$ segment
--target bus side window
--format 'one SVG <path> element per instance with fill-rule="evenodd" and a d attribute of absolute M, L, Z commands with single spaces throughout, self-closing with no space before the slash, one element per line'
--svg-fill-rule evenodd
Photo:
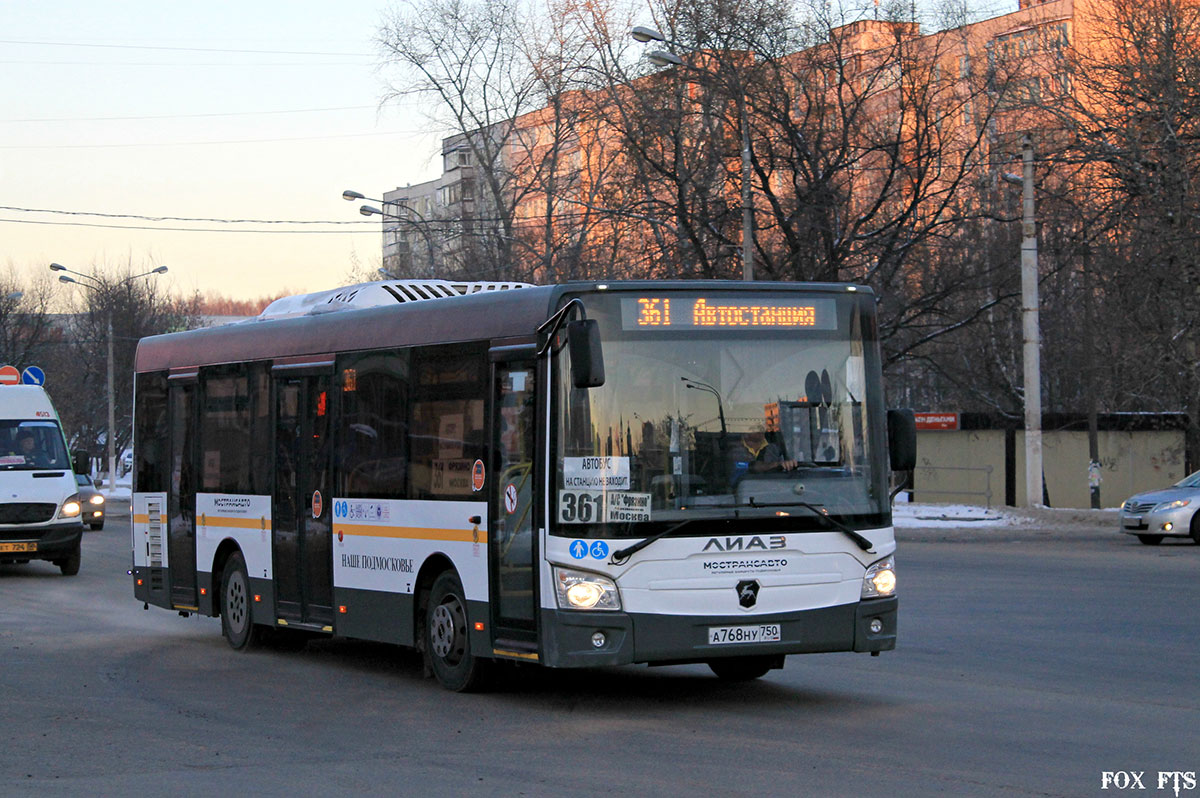
<path fill-rule="evenodd" d="M 337 438 L 336 463 L 338 478 L 338 494 L 352 498 L 402 499 L 407 497 L 409 449 L 409 354 L 405 349 L 344 357 L 338 361 L 342 407 L 341 425 Z"/>
<path fill-rule="evenodd" d="M 168 432 L 167 425 L 167 377 L 165 373 L 144 373 L 136 376 L 135 421 L 137 426 L 136 439 L 134 489 L 139 492 L 155 492 L 167 490 L 170 473 L 166 450 Z"/>
<path fill-rule="evenodd" d="M 415 364 L 415 393 L 409 427 L 409 481 L 411 498 L 431 499 L 472 496 L 470 467 L 483 453 L 486 351 L 482 347 L 452 346 L 423 350 L 421 361 Z"/>

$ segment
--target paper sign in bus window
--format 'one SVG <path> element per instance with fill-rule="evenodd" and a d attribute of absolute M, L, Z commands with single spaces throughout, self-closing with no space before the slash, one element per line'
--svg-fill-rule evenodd
<path fill-rule="evenodd" d="M 615 456 L 597 456 L 593 457 L 563 457 L 563 488 L 571 490 L 628 490 L 630 486 L 630 458 Z"/>

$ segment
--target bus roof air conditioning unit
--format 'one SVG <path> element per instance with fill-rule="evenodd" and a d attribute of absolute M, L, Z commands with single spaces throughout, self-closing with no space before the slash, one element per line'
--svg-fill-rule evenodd
<path fill-rule="evenodd" d="M 278 319 L 346 310 L 376 307 L 463 296 L 474 294 L 531 287 L 531 284 L 518 282 L 454 282 L 443 280 L 387 280 L 366 283 L 302 295 L 281 298 L 268 305 L 258 316 L 258 320 Z"/>

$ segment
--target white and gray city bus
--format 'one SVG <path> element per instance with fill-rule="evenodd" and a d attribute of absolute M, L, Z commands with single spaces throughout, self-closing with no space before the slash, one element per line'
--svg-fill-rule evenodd
<path fill-rule="evenodd" d="M 292 629 L 417 647 L 442 685 L 455 690 L 478 688 L 497 659 L 564 667 L 705 662 L 723 679 L 756 679 L 795 653 L 890 650 L 895 646 L 897 605 L 889 471 L 911 469 L 915 445 L 910 412 L 885 410 L 873 293 L 860 285 L 719 282 L 578 283 L 559 285 L 386 281 L 279 300 L 250 322 L 143 339 L 137 352 L 132 546 L 135 597 L 151 605 L 221 617 L 224 634 L 238 650 L 266 633 Z"/>

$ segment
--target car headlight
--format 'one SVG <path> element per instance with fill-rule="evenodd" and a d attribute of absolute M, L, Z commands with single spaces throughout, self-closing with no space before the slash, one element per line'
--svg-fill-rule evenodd
<path fill-rule="evenodd" d="M 570 569 L 555 567 L 554 572 L 558 605 L 560 609 L 593 610 L 621 610 L 621 604 L 615 581 L 598 574 Z"/>
<path fill-rule="evenodd" d="M 101 505 L 105 503 L 105 498 L 100 494 L 96 494 L 89 498 L 89 503 L 93 505 Z"/>
<path fill-rule="evenodd" d="M 1152 512 L 1162 512 L 1181 508 L 1190 505 L 1190 499 L 1181 499 L 1172 501 L 1160 503 L 1153 508 Z"/>
<path fill-rule="evenodd" d="M 78 493 L 68 498 L 63 504 L 58 514 L 59 518 L 75 518 L 80 516 L 81 510 Z"/>
<path fill-rule="evenodd" d="M 897 583 L 894 556 L 889 556 L 871 565 L 866 571 L 861 592 L 861 599 L 885 597 L 891 596 L 895 594 Z"/>

